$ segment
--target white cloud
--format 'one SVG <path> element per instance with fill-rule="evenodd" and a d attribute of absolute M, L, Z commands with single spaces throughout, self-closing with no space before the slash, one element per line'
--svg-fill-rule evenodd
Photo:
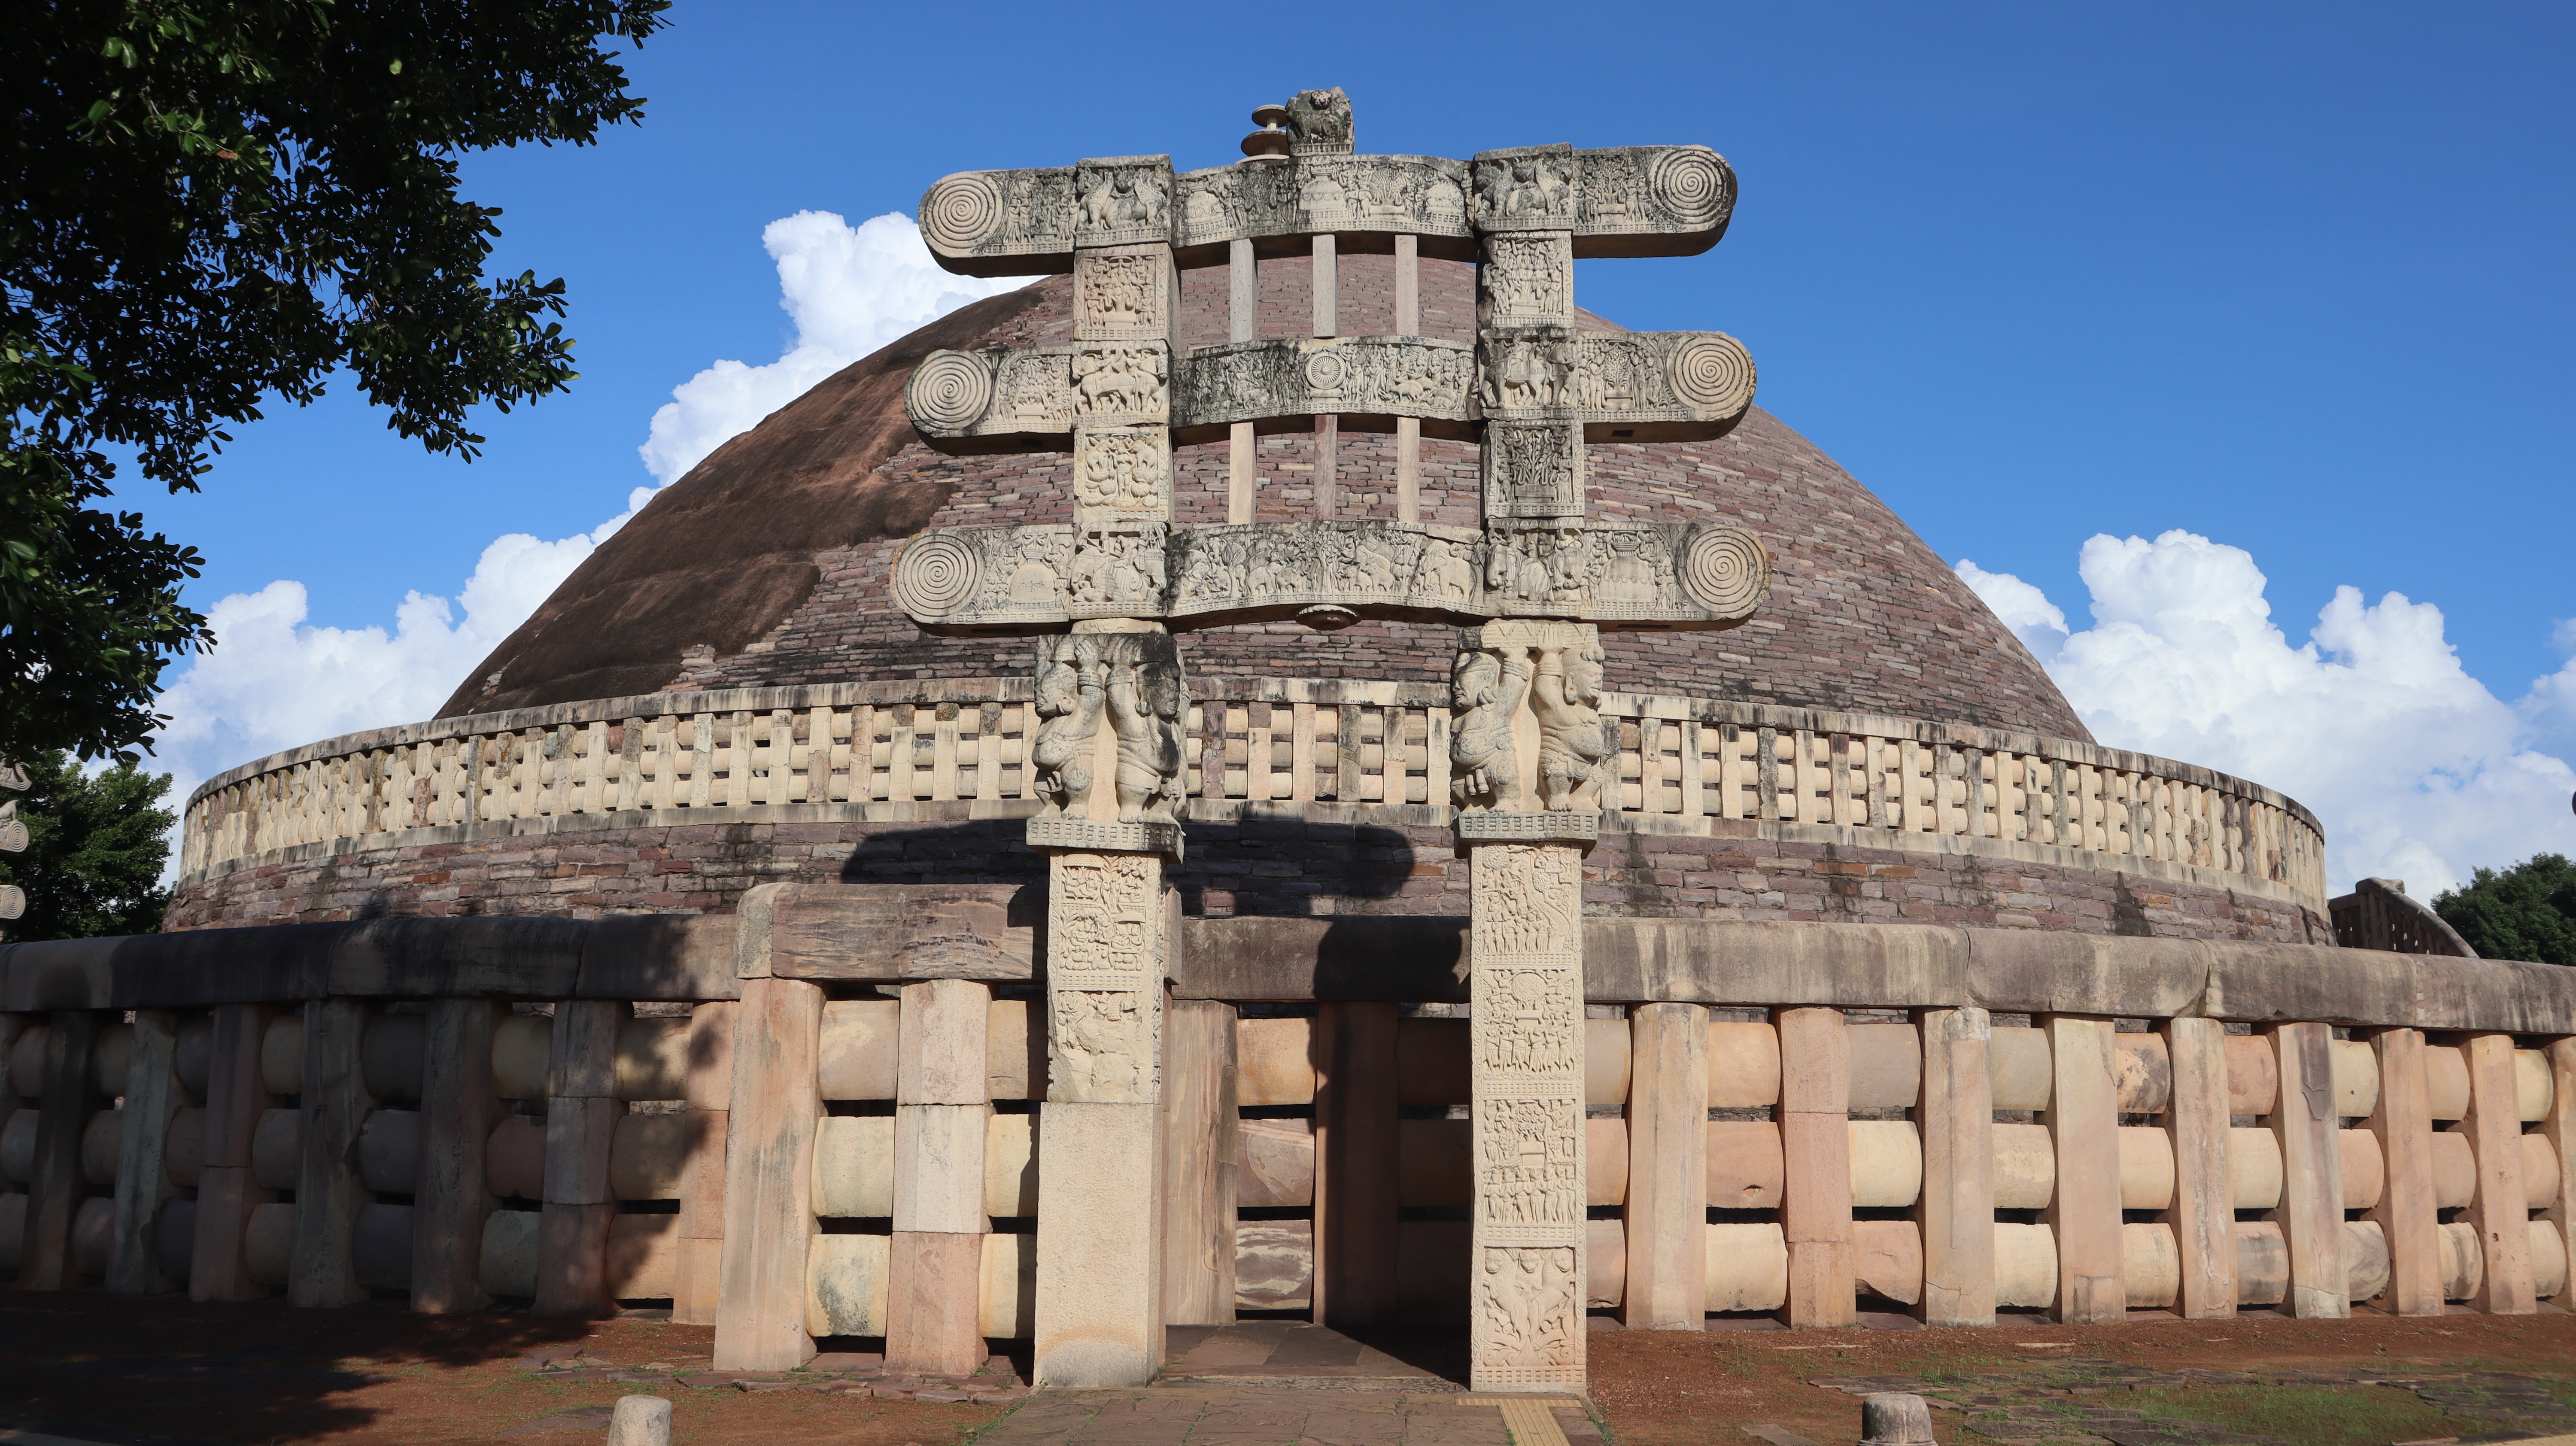
<path fill-rule="evenodd" d="M 2537 684 L 2520 704 L 2507 704 L 2459 666 L 2438 607 L 2391 592 L 2372 605 L 2353 587 L 2338 588 L 2304 643 L 2294 647 L 2272 619 L 2265 578 L 2248 552 L 2178 529 L 2152 540 L 2095 535 L 2082 547 L 2079 572 L 2091 596 L 2092 627 L 2074 632 L 2037 587 L 1961 560 L 1959 574 L 2032 648 L 2101 742 L 2218 768 L 2278 788 L 2314 809 L 2327 830 L 2329 880 L 2338 891 L 2362 874 L 2403 878 L 2419 898 L 2461 882 L 2475 866 L 2508 864 L 2538 850 L 2576 847 L 2568 803 L 2576 772 L 2545 736 L 2552 716 L 2576 725 L 2576 663 Z"/>
<path fill-rule="evenodd" d="M 493 540 L 454 599 L 410 589 L 393 609 L 393 624 L 347 628 L 310 625 L 307 591 L 301 582 L 281 579 L 254 593 L 227 595 L 207 611 L 219 645 L 175 673 L 157 704 L 173 721 L 156 736 L 156 765 L 173 772 L 177 798 L 213 774 L 273 752 L 359 730 L 428 719 L 483 656 L 518 627 L 589 553 L 706 453 L 842 367 L 948 311 L 1021 283 L 949 276 L 935 267 L 910 218 L 889 212 L 853 229 L 837 214 L 807 211 L 771 223 L 762 236 L 780 274 L 782 305 L 795 321 L 796 341 L 779 361 L 762 367 L 722 360 L 681 386 L 655 416 L 642 455 L 659 482 L 630 489 L 622 512 L 589 531 L 549 542 L 518 532 Z"/>
<path fill-rule="evenodd" d="M 2042 590 L 2012 575 L 1985 572 L 1970 560 L 1962 559 L 1955 569 L 2044 666 L 2054 660 L 2068 639 L 2069 631 L 2063 611 L 2050 603 Z"/>
<path fill-rule="evenodd" d="M 431 717 L 472 667 L 523 621 L 613 528 L 615 521 L 594 531 L 549 542 L 518 532 L 491 542 L 455 600 L 412 589 L 395 609 L 395 625 L 346 628 L 309 625 L 307 591 L 301 582 L 279 579 L 256 593 L 228 595 L 207 612 L 219 646 L 191 663 L 158 698 L 159 709 L 173 719 L 156 738 L 157 765 L 176 774 L 174 792 L 182 796 L 205 777 L 260 756 L 340 734 Z"/>
<path fill-rule="evenodd" d="M 930 321 L 969 303 L 1025 284 L 1017 279 L 988 280 L 955 276 L 938 269 L 911 219 L 896 212 L 850 227 L 837 213 L 804 211 L 769 224 L 762 242 L 776 261 L 782 289 L 781 305 L 795 321 L 796 339 L 776 362 L 757 366 L 721 359 L 674 390 L 674 401 L 659 408 L 640 452 L 651 474 L 667 486 L 726 440 L 749 428 L 826 377 Z"/>

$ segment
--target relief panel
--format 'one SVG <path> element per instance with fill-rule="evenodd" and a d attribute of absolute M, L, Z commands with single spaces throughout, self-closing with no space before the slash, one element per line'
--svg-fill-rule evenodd
<path fill-rule="evenodd" d="M 1192 349 L 1178 360 L 1171 421 L 1183 441 L 1213 440 L 1229 423 L 1326 414 L 1404 416 L 1463 423 L 1478 417 L 1474 348 L 1445 339 L 1349 338 L 1275 338 Z M 1464 429 L 1435 429 L 1434 434 L 1469 435 Z"/>
<path fill-rule="evenodd" d="M 1073 347 L 1068 370 L 1074 395 L 1074 416 L 1095 423 L 1163 423 L 1168 415 L 1169 347 L 1158 342 L 1086 342 Z"/>
<path fill-rule="evenodd" d="M 1487 519 L 1518 518 L 1579 519 L 1585 511 L 1586 488 L 1581 427 L 1572 422 L 1489 422 L 1481 454 L 1484 513 Z"/>
<path fill-rule="evenodd" d="M 1572 231 L 1577 215 L 1576 185 L 1579 173 L 1576 153 L 1569 144 L 1481 152 L 1472 158 L 1471 221 L 1480 232 L 1528 230 Z"/>
<path fill-rule="evenodd" d="M 1546 1247 L 1479 1247 L 1472 1285 L 1471 1389 L 1502 1391 L 1555 1387 L 1583 1388 L 1585 1370 L 1583 1288 L 1578 1245 Z"/>
<path fill-rule="evenodd" d="M 1073 242 L 1079 248 L 1121 246 L 1170 240 L 1173 178 L 1168 155 L 1083 159 L 1074 166 L 1075 220 Z"/>
<path fill-rule="evenodd" d="M 1534 231 L 1485 236 L 1476 280 L 1479 331 L 1524 327 L 1572 327 L 1574 319 L 1572 238 L 1569 232 Z"/>
<path fill-rule="evenodd" d="M 1052 990 L 1151 992 L 1160 985 L 1164 959 L 1161 861 L 1153 855 L 1073 852 L 1055 855 L 1049 875 L 1049 934 L 1046 944 L 1047 977 Z"/>
<path fill-rule="evenodd" d="M 1077 527 L 1089 530 L 1124 524 L 1167 522 L 1171 515 L 1172 464 L 1170 432 L 1159 426 L 1096 426 L 1086 423 L 1075 429 L 1073 481 Z"/>
<path fill-rule="evenodd" d="M 1069 439 L 1076 410 L 1071 371 L 1074 347 L 1030 347 L 934 351 L 916 367 L 906 382 L 905 403 L 908 419 L 933 447 L 969 439 L 1014 436 Z"/>
<path fill-rule="evenodd" d="M 1573 333 L 1560 327 L 1488 331 L 1480 342 L 1480 399 L 1485 415 L 1502 420 L 1564 420 L 1583 424 L 1587 440 L 1705 440 L 1726 434 L 1751 407 L 1757 378 L 1753 360 L 1739 341 L 1717 332 L 1625 333 Z"/>
<path fill-rule="evenodd" d="M 1074 167 L 965 172 L 944 177 L 925 192 L 918 211 L 923 239 L 945 269 L 961 274 L 995 276 L 1057 273 L 1069 269 L 1074 243 Z"/>
<path fill-rule="evenodd" d="M 1162 994 L 1167 956 L 1161 860 L 1150 854 L 1077 852 L 1057 852 L 1051 861 L 1047 952 L 1049 1100 L 1065 1102 L 1150 1102 L 1158 1097 Z"/>
<path fill-rule="evenodd" d="M 917 624 L 934 631 L 1036 632 L 1084 617 L 1168 618 L 1176 627 L 1207 627 L 1292 617 L 1303 607 L 1330 602 L 1376 618 L 1468 622 L 1497 618 L 1558 618 L 1631 626 L 1721 629 L 1750 616 L 1770 585 L 1767 554 L 1752 533 L 1726 525 L 1650 524 L 1588 527 L 1571 521 L 1500 523 L 1488 531 L 1368 521 L 1173 528 L 1157 523 L 943 529 L 920 534 L 897 557 L 895 598 Z"/>
<path fill-rule="evenodd" d="M 1074 275 L 1077 336 L 1084 340 L 1166 340 L 1170 333 L 1175 273 L 1168 245 L 1154 243 L 1149 245 L 1097 249 L 1087 248 L 1077 254 Z"/>

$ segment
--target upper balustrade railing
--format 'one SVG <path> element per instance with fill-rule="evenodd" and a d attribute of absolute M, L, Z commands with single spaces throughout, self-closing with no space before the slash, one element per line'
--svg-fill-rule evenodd
<path fill-rule="evenodd" d="M 208 780 L 186 805 L 182 876 L 300 846 L 381 847 L 420 830 L 579 826 L 573 820 L 636 826 L 763 818 L 790 807 L 893 816 L 920 802 L 1034 803 L 1024 749 L 1035 719 L 1030 678 L 982 678 L 659 694 L 447 719 L 344 736 L 264 758 Z M 1630 693 L 1609 693 L 1600 711 L 1619 728 L 1619 784 L 1604 797 L 1613 818 L 1738 819 L 2035 844 L 2186 864 L 2284 887 L 2323 909 L 2322 832 L 2312 814 L 2283 794 L 2209 769 L 2074 741 L 1896 718 Z M 1447 806 L 1451 711 L 1443 684 L 1194 677 L 1187 754 L 1193 817 L 1223 817 L 1249 803 Z"/>

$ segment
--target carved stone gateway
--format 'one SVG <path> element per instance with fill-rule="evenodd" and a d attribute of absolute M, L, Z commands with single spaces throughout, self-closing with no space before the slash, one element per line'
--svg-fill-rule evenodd
<path fill-rule="evenodd" d="M 1074 507 L 1070 523 L 938 529 L 917 535 L 896 561 L 895 596 L 925 631 L 1040 635 L 1030 766 L 1042 804 L 1027 841 L 1052 856 L 1047 961 L 1050 1092 L 1041 1121 L 1036 1357 L 1041 1384 L 1142 1385 L 1161 1363 L 1159 1139 L 1164 993 L 1174 911 L 1162 872 L 1182 851 L 1185 690 L 1170 631 L 1298 617 L 1321 629 L 1367 617 L 1460 625 L 1450 738 L 1458 846 L 1471 857 L 1472 1383 L 1477 1390 L 1583 1390 L 1586 1322 L 1582 876 L 1619 753 L 1601 718 L 1602 628 L 1721 629 L 1741 624 L 1768 591 L 1769 559 L 1753 534 L 1728 524 L 1595 524 L 1588 518 L 1586 443 L 1721 437 L 1750 409 L 1756 369 L 1741 345 L 1721 333 L 1577 333 L 1572 264 L 1579 258 L 1698 254 L 1722 236 L 1735 195 L 1732 170 L 1706 147 L 1525 147 L 1454 159 L 1356 155 L 1349 100 L 1335 89 L 1258 111 L 1244 164 L 1176 175 L 1159 155 L 946 177 L 922 198 L 922 236 L 944 267 L 972 275 L 1073 273 L 1073 345 L 933 352 L 908 379 L 907 413 L 929 444 L 952 452 L 1070 450 Z M 1299 523 L 1250 524 L 1253 426 L 1313 419 L 1319 516 Z M 1482 529 L 1426 525 L 1414 514 L 1415 449 L 1422 434 L 1482 443 Z M 1334 516 L 1333 439 L 1341 428 L 1397 432 L 1398 512 L 1395 521 Z M 1342 337 L 1332 318 L 1340 249 L 1395 252 L 1397 335 Z M 1312 336 L 1255 337 L 1255 252 L 1312 248 L 1316 301 Z M 1480 261 L 1475 346 L 1414 335 L 1419 255 Z M 1174 527 L 1172 447 L 1226 437 L 1232 449 L 1228 526 Z M 1231 340 L 1185 352 L 1172 345 L 1178 267 L 1222 264 L 1231 268 Z"/>

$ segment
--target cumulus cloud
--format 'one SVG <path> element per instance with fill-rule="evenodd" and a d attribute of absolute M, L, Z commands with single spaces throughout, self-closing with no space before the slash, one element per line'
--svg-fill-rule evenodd
<path fill-rule="evenodd" d="M 269 753 L 361 729 L 427 719 L 475 664 L 525 619 L 623 517 L 594 531 L 552 541 L 517 532 L 489 543 L 456 599 L 410 590 L 394 610 L 394 626 L 335 627 L 311 625 L 306 587 L 298 581 L 277 580 L 255 593 L 227 595 L 207 611 L 219 646 L 194 660 L 159 697 L 159 709 L 173 719 L 155 739 L 158 765 L 173 771 L 181 795 L 207 776 Z"/>
<path fill-rule="evenodd" d="M 910 218 L 890 212 L 852 228 L 837 214 L 808 211 L 774 221 L 762 235 L 779 273 L 783 306 L 795 323 L 796 339 L 779 361 L 760 367 L 722 360 L 681 386 L 653 418 L 642 458 L 657 482 L 629 489 L 623 511 L 586 532 L 548 542 L 519 532 L 493 540 L 453 597 L 412 588 L 393 609 L 391 626 L 332 627 L 311 624 L 305 585 L 281 579 L 256 592 L 225 596 L 207 611 L 219 645 L 176 672 L 158 702 L 171 721 L 155 739 L 158 765 L 173 772 L 180 797 L 208 776 L 267 754 L 346 733 L 427 719 L 489 650 L 515 630 L 591 551 L 704 455 L 836 370 L 950 310 L 1017 284 L 949 276 L 935 267 Z"/>
<path fill-rule="evenodd" d="M 1025 284 L 1016 279 L 988 280 L 955 276 L 939 269 L 910 218 L 893 212 L 852 227 L 835 213 L 804 211 L 769 224 L 762 242 L 778 265 L 783 306 L 795 323 L 795 339 L 777 361 L 758 366 L 722 359 L 673 390 L 674 400 L 654 413 L 649 438 L 639 450 L 649 471 L 664 485 L 676 480 L 723 442 L 752 426 L 824 378 L 938 317 L 969 303 Z"/>
<path fill-rule="evenodd" d="M 2507 864 L 2537 850 L 2576 847 L 2568 803 L 2576 778 L 2550 720 L 2576 723 L 2576 663 L 2536 684 L 2519 703 L 2505 703 L 2459 665 L 2438 607 L 2391 592 L 2372 604 L 2354 587 L 2340 587 L 2296 646 L 2272 620 L 2266 578 L 2247 551 L 2177 529 L 2152 540 L 2095 535 L 2081 549 L 2079 573 L 2090 595 L 2092 627 L 2074 631 L 2038 587 L 1962 559 L 1958 573 L 2033 650 L 2101 742 L 2210 766 L 2278 788 L 2313 808 L 2327 829 L 2329 879 L 2339 891 L 2363 874 L 2403 878 L 2420 898 L 2463 881 L 2474 866 Z"/>

